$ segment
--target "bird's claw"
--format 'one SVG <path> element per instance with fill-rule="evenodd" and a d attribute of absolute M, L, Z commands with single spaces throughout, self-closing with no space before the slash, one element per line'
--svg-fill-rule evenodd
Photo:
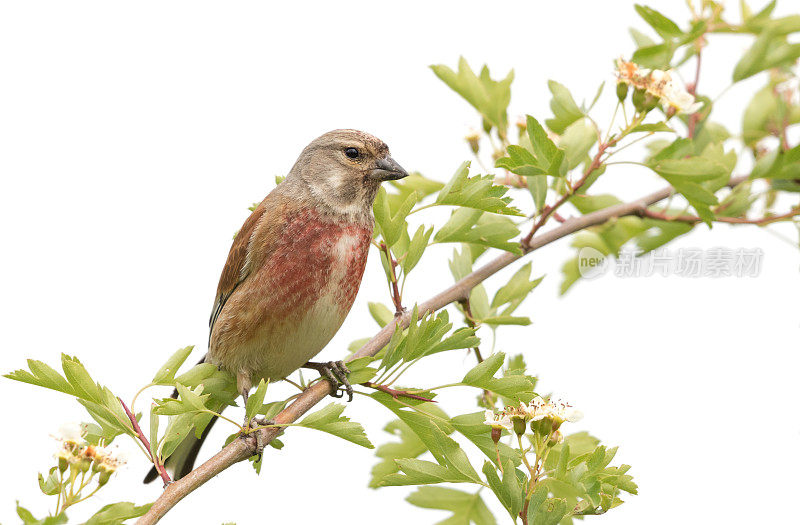
<path fill-rule="evenodd" d="M 346 375 L 351 372 L 346 366 L 343 361 L 332 361 L 325 363 L 318 363 L 308 362 L 305 366 L 316 370 L 320 372 L 321 376 L 334 385 L 335 391 L 331 394 L 333 397 L 340 398 L 346 393 L 348 397 L 348 401 L 352 401 L 354 392 L 352 387 Z M 344 393 L 339 389 L 344 388 Z"/>
<path fill-rule="evenodd" d="M 251 431 L 263 426 L 274 425 L 277 423 L 272 419 L 268 419 L 264 417 L 259 418 L 251 418 L 249 425 Z M 256 446 L 255 455 L 260 458 L 264 449 L 268 443 L 261 432 L 255 431 L 254 433 L 256 440 Z"/>

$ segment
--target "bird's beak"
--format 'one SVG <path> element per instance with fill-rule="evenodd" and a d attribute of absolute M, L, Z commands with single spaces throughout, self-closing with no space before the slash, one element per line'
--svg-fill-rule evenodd
<path fill-rule="evenodd" d="M 371 177 L 380 181 L 398 180 L 408 176 L 408 173 L 395 160 L 390 157 L 385 157 L 377 161 L 374 168 L 370 173 Z"/>

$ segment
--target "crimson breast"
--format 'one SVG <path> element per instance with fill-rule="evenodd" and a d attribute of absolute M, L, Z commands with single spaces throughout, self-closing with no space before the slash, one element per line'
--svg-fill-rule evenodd
<path fill-rule="evenodd" d="M 290 216 L 275 248 L 255 277 L 263 281 L 258 288 L 264 292 L 262 307 L 258 309 L 262 315 L 291 318 L 302 315 L 318 301 L 323 298 L 339 307 L 342 317 L 348 313 L 357 293 L 363 275 L 372 233 L 371 229 L 357 223 L 327 220 L 314 211 L 305 211 Z M 263 317 L 256 321 L 265 321 Z"/>

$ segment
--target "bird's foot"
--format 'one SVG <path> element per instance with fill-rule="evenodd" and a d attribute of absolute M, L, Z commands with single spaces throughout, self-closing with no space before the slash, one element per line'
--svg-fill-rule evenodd
<path fill-rule="evenodd" d="M 274 420 L 262 417 L 260 418 L 252 418 L 249 423 L 250 433 L 254 433 L 256 440 L 256 448 L 255 455 L 260 458 L 264 449 L 268 443 L 264 438 L 262 433 L 257 431 L 261 427 L 278 424 Z"/>
<path fill-rule="evenodd" d="M 308 362 L 302 367 L 317 370 L 321 376 L 333 384 L 336 390 L 331 395 L 337 398 L 343 397 L 344 393 L 340 391 L 342 387 L 347 394 L 348 401 L 352 401 L 354 391 L 346 375 L 351 372 L 346 366 L 343 361 L 331 361 L 326 363 Z"/>

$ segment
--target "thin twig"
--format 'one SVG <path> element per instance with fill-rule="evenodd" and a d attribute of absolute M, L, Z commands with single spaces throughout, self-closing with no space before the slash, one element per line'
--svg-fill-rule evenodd
<path fill-rule="evenodd" d="M 158 460 L 158 456 L 152 453 L 151 445 L 141 429 L 135 416 L 121 398 L 117 397 L 132 425 L 139 439 L 144 446 L 150 456 L 150 458 L 163 481 L 166 488 L 172 481 L 163 464 Z"/>
<path fill-rule="evenodd" d="M 701 67 L 702 46 L 697 50 L 696 59 L 696 70 L 694 83 L 687 87 L 687 91 L 694 96 L 696 96 L 700 75 Z M 688 121 L 688 138 L 694 138 L 696 127 L 700 118 L 700 111 L 696 111 L 689 116 Z"/>
<path fill-rule="evenodd" d="M 623 203 L 567 220 L 564 224 L 544 232 L 530 240 L 528 244 L 522 247 L 522 255 L 505 252 L 466 276 L 453 285 L 420 304 L 418 308 L 420 315 L 438 310 L 452 303 L 468 297 L 470 290 L 491 276 L 535 250 L 586 228 L 604 223 L 612 218 L 634 214 L 668 197 L 673 190 L 671 186 L 631 202 Z M 170 484 L 153 504 L 146 514 L 136 522 L 140 525 L 155 524 L 186 496 L 229 467 L 255 454 L 258 442 L 267 444 L 275 438 L 282 429 L 267 428 L 257 431 L 260 435 L 257 442 L 255 433 L 236 439 L 211 458 L 181 479 Z M 274 417 L 274 422 L 279 425 L 294 422 L 333 392 L 334 388 L 330 382 L 324 381 L 310 386 L 291 404 Z M 405 312 L 393 323 L 389 323 L 347 360 L 376 355 L 389 341 L 396 327 L 403 329 L 409 325 L 411 313 Z M 729 186 L 733 186 L 747 179 L 746 175 L 730 179 Z"/>
<path fill-rule="evenodd" d="M 395 399 L 401 397 L 413 399 L 428 402 L 436 402 L 435 400 L 426 398 L 425 397 L 410 393 L 408 391 L 395 389 L 389 387 L 385 385 L 373 383 L 368 381 L 360 384 L 363 386 L 375 389 L 390 395 Z"/>
<path fill-rule="evenodd" d="M 389 248 L 385 242 L 381 242 L 379 246 L 384 253 L 391 268 L 390 293 L 393 304 L 395 307 L 395 314 L 396 316 L 400 315 L 403 311 L 401 292 L 398 287 L 396 272 L 397 262 L 394 258 Z"/>

